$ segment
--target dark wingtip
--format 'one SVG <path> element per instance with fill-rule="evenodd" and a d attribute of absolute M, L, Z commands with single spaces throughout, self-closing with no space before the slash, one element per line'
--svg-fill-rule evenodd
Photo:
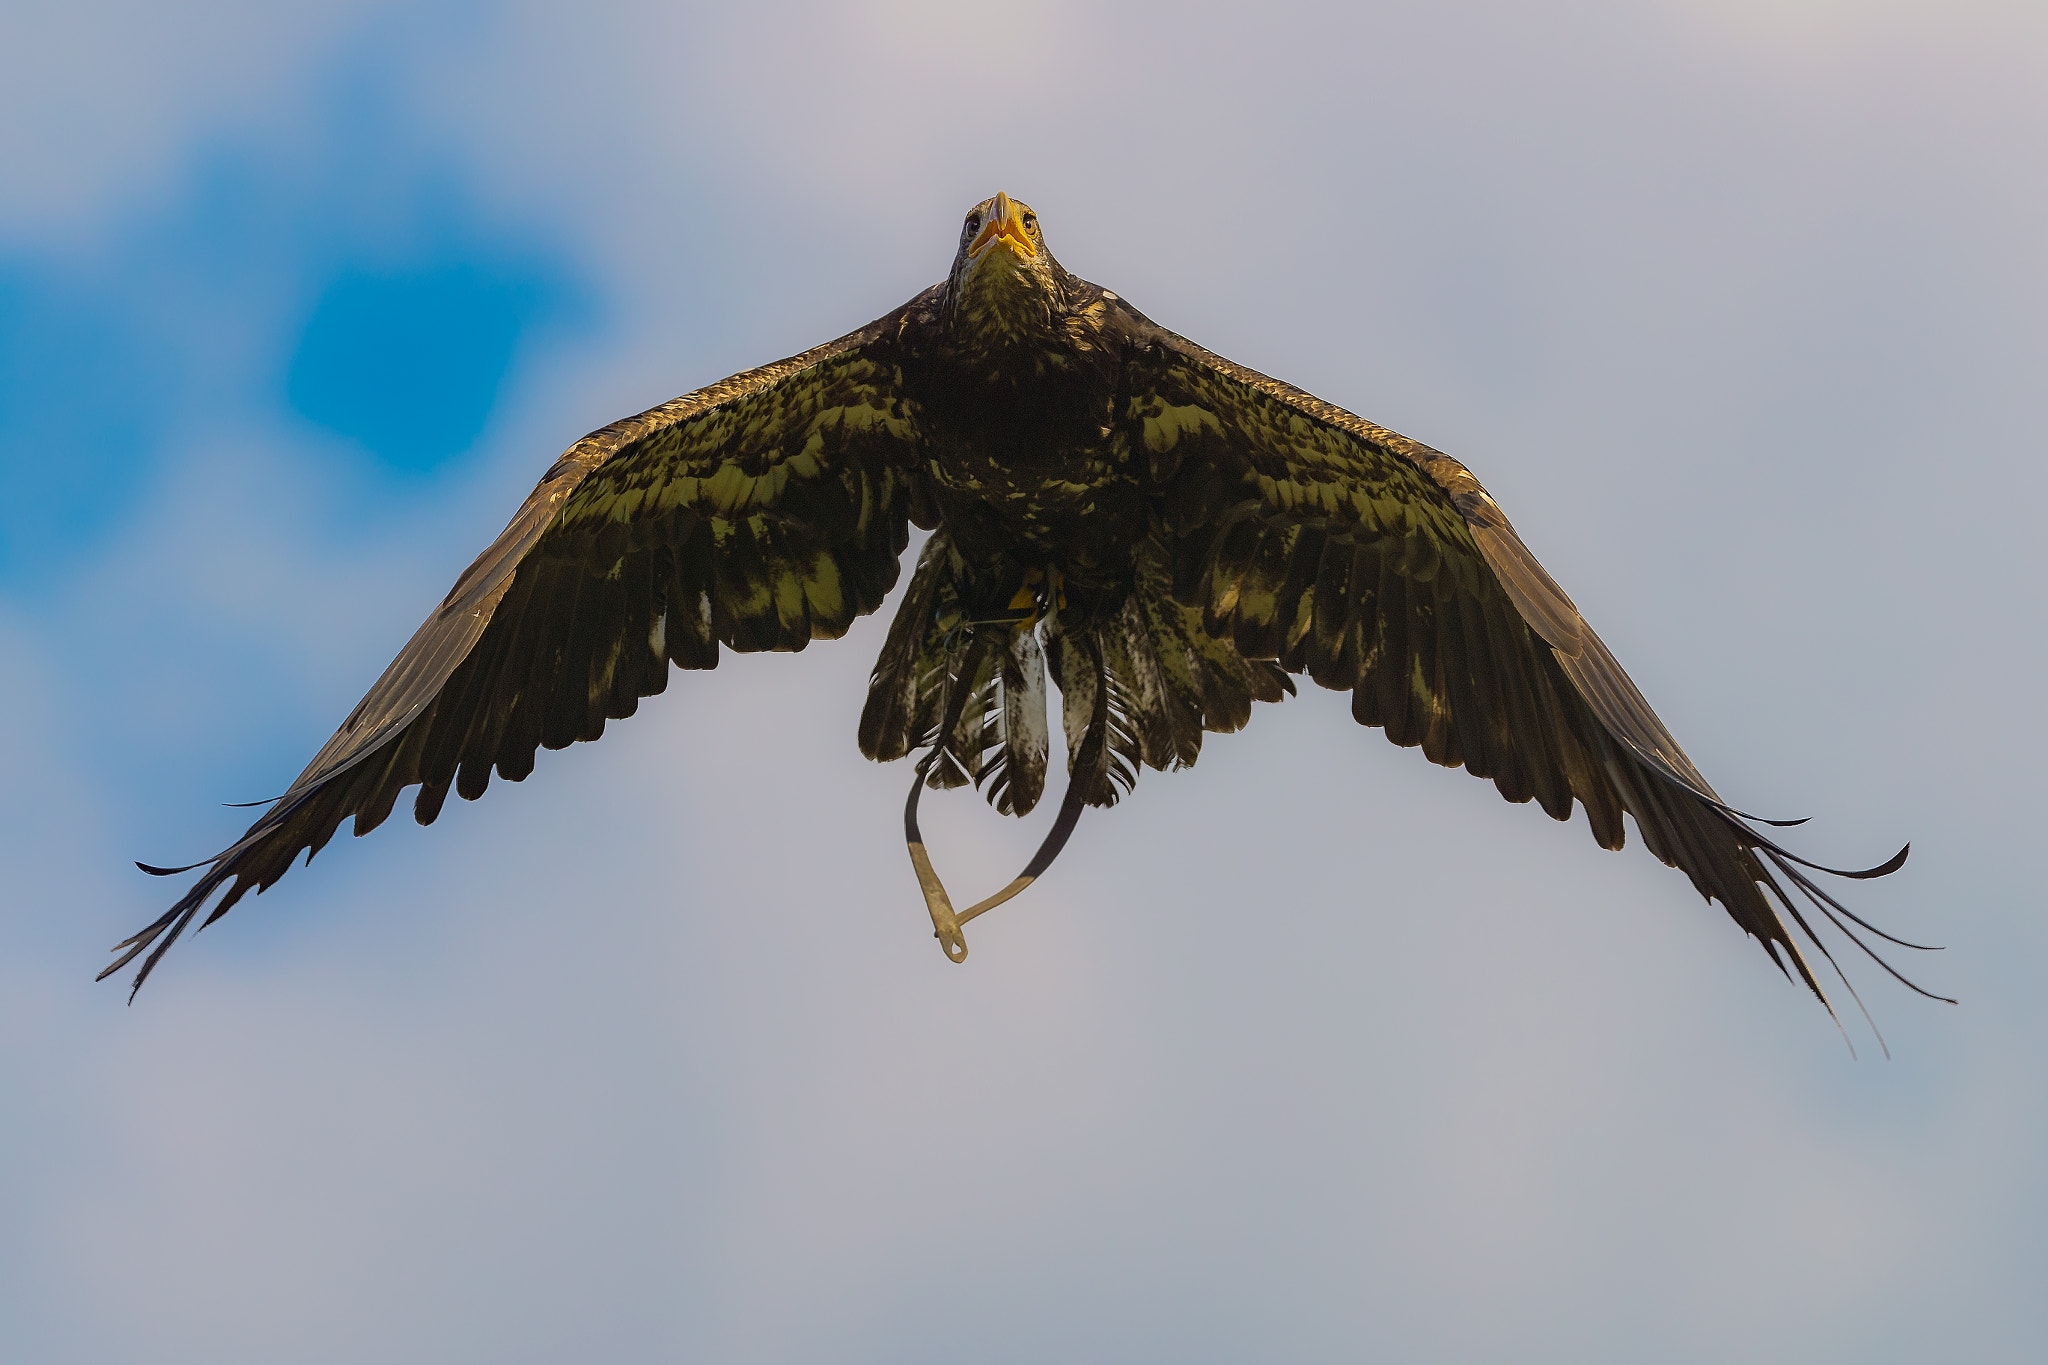
<path fill-rule="evenodd" d="M 132 1007 L 144 979 L 148 974 L 146 969 L 138 972 L 133 982 L 125 1004 Z M 102 981 L 126 965 L 128 958 L 123 958 L 106 968 L 95 977 L 95 982 Z"/>
<path fill-rule="evenodd" d="M 1773 855 L 1812 870 L 1847 879 L 1860 880 L 1879 878 L 1897 871 L 1905 863 L 1910 851 L 1910 842 L 1891 858 L 1876 866 L 1861 870 L 1831 867 L 1798 855 L 1762 835 L 1753 828 L 1746 831 L 1756 848 L 1764 849 Z"/>
<path fill-rule="evenodd" d="M 1794 860 L 1814 869 L 1847 879 L 1862 880 L 1878 878 L 1892 874 L 1901 868 L 1907 859 L 1910 849 L 1910 842 L 1891 858 L 1876 866 L 1860 870 L 1831 868 L 1794 857 Z"/>
<path fill-rule="evenodd" d="M 152 865 L 138 861 L 134 864 L 141 870 L 149 875 L 161 877 L 179 875 L 207 865 L 209 860 L 181 867 L 164 867 Z"/>
<path fill-rule="evenodd" d="M 1847 874 L 1858 879 L 1867 879 L 1885 876 L 1897 871 L 1905 864 L 1909 855 L 1911 846 L 1909 841 L 1893 857 L 1882 864 L 1866 871 Z"/>

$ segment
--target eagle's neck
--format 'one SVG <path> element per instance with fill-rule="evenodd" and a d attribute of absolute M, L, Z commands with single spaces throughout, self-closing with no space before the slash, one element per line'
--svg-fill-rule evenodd
<path fill-rule="evenodd" d="M 963 360 L 1010 358 L 1021 352 L 1042 352 L 1060 345 L 1065 333 L 1058 323 L 1066 301 L 1056 274 L 1034 270 L 998 248 L 974 270 L 961 272 L 952 282 L 947 307 L 947 333 L 957 356 Z"/>

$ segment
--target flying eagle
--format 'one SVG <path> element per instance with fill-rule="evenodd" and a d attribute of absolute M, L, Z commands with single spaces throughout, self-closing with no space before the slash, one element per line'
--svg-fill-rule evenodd
<path fill-rule="evenodd" d="M 954 962 L 968 954 L 961 925 L 1027 886 L 1052 861 L 1086 805 L 1110 806 L 1142 770 L 1193 765 L 1206 733 L 1242 729 L 1256 703 L 1290 696 L 1296 675 L 1350 694 L 1353 718 L 1564 822 L 1577 801 L 1601 847 L 1622 848 L 1626 811 L 1652 853 L 1684 874 L 1826 1004 L 1826 994 L 1779 911 L 1832 963 L 1794 893 L 1870 953 L 1852 925 L 1889 939 L 1850 912 L 1811 875 L 1884 876 L 1905 860 L 1845 873 L 1803 861 L 1719 798 L 1478 480 L 1457 460 L 1201 348 L 1057 264 L 1031 208 L 1000 193 L 967 213 L 949 277 L 856 332 L 606 426 L 569 447 L 292 785 L 232 846 L 207 862 L 149 873 L 205 872 L 163 916 L 122 944 L 105 977 L 144 953 L 136 988 L 211 900 L 207 924 L 326 845 L 346 818 L 367 834 L 415 784 L 414 818 L 431 824 L 452 788 L 467 800 L 532 772 L 536 750 L 592 739 L 668 684 L 669 668 L 710 669 L 730 651 L 800 650 L 881 607 L 915 525 L 929 532 L 873 673 L 857 740 L 866 757 L 891 761 L 921 750 L 905 814 L 909 849 L 940 945 Z M 1000 812 L 1022 816 L 1042 799 L 1049 765 L 1048 676 L 1060 693 L 1069 786 L 1050 836 L 1021 875 L 991 898 L 956 911 L 926 856 L 915 818 L 921 789 L 979 785 Z"/>

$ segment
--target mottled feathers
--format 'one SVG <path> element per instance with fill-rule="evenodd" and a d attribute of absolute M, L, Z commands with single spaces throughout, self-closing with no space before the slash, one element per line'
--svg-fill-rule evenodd
<path fill-rule="evenodd" d="M 888 353 L 900 312 L 833 343 L 702 389 L 588 435 L 552 466 L 502 534 L 475 562 L 292 786 L 200 879 L 166 914 L 124 943 L 108 975 L 147 950 L 137 987 L 215 892 L 224 890 L 205 922 L 219 918 L 249 890 L 271 886 L 301 853 L 315 854 L 351 816 L 360 835 L 382 823 L 405 788 L 418 785 L 414 818 L 431 824 L 451 789 L 473 800 L 496 774 L 516 782 L 532 771 L 536 751 L 600 737 L 607 721 L 633 715 L 640 698 L 664 691 L 669 668 L 713 668 L 720 651 L 799 650 L 814 638 L 835 638 L 885 599 L 906 545 L 919 442 Z"/>
<path fill-rule="evenodd" d="M 1721 802 L 1572 603 L 1527 549 L 1493 499 L 1461 463 L 1137 319 L 1153 345 L 1129 400 L 1153 466 L 1168 483 L 1164 531 L 1178 600 L 1200 610 L 1203 630 L 1351 697 L 1354 718 L 1436 762 L 1491 779 L 1503 796 L 1565 820 L 1577 801 L 1601 847 L 1624 846 L 1623 811 L 1633 816 L 1651 853 L 1681 871 L 1825 1001 L 1825 993 L 1776 910 L 1781 907 L 1824 955 L 1788 885 L 1869 952 L 1850 925 L 1865 926 L 1800 870 L 1810 868 Z M 1904 850 L 1880 867 L 1836 876 L 1881 876 L 1903 863 Z"/>
<path fill-rule="evenodd" d="M 1046 847 L 998 901 L 1022 888 L 1055 856 L 1085 804 L 1111 805 L 1142 773 L 1194 764 L 1207 734 L 1244 728 L 1255 704 L 1290 696 L 1297 674 L 1347 694 L 1356 721 L 1563 820 L 1580 808 L 1600 846 L 1621 848 L 1632 815 L 1645 843 L 1825 1000 L 1786 920 L 1825 954 L 1806 915 L 1815 910 L 1864 948 L 1863 923 L 1813 879 L 1814 869 L 1720 799 L 1476 478 L 1458 461 L 1190 343 L 1057 264 L 1030 209 L 1000 194 L 969 211 L 949 279 L 856 333 L 597 430 L 566 451 L 297 780 L 164 916 L 121 945 L 112 971 L 144 954 L 137 986 L 211 900 L 207 923 L 329 842 L 343 822 L 374 829 L 412 786 L 415 819 L 431 823 L 451 790 L 467 798 L 532 771 L 537 750 L 590 739 L 666 686 L 669 668 L 710 669 L 724 651 L 794 650 L 841 635 L 892 590 L 913 523 L 930 531 L 875 667 L 857 738 L 863 754 L 887 761 L 927 748 L 918 781 L 933 787 L 980 786 L 1000 812 L 1023 815 L 1042 802 L 1050 780 L 1050 690 L 1058 690 L 1071 786 Z M 957 925 L 932 874 L 926 897 L 950 956 L 966 955 Z"/>

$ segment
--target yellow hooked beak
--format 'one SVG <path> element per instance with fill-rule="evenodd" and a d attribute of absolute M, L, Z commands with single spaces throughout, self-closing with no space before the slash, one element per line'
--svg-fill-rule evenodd
<path fill-rule="evenodd" d="M 1036 258 L 1038 248 L 1024 222 L 1021 207 L 1000 191 L 995 197 L 986 223 L 968 248 L 969 259 L 977 259 L 996 242 L 1003 242 L 1017 255 L 1026 259 Z"/>

